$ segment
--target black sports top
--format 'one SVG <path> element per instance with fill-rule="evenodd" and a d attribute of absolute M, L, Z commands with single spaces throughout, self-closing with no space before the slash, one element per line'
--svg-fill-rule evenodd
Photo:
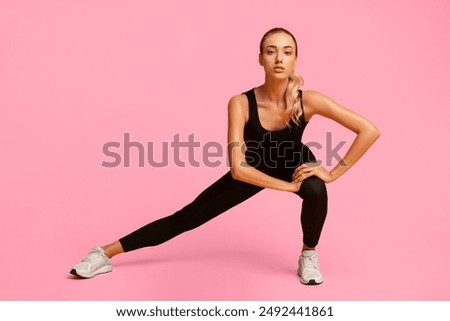
<path fill-rule="evenodd" d="M 298 166 L 303 162 L 311 160 L 309 148 L 306 148 L 307 155 L 305 155 L 305 147 L 301 141 L 304 130 L 307 124 L 304 115 L 302 97 L 302 90 L 299 91 L 302 113 L 300 117 L 300 124 L 298 125 L 292 120 L 290 120 L 291 127 L 287 126 L 282 129 L 270 131 L 264 128 L 261 123 L 259 118 L 256 98 L 254 88 L 244 93 L 247 97 L 249 104 L 249 118 L 244 128 L 244 139 L 246 146 L 246 162 L 250 165 L 259 169 L 267 173 L 271 173 L 288 168 L 292 169 Z"/>

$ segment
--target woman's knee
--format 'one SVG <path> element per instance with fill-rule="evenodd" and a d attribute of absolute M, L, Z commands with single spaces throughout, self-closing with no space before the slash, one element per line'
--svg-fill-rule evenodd
<path fill-rule="evenodd" d="M 326 185 L 323 181 L 323 180 L 315 176 L 311 176 L 303 181 L 299 191 L 297 194 L 302 198 L 325 200 L 329 197 L 327 197 L 327 192 Z"/>

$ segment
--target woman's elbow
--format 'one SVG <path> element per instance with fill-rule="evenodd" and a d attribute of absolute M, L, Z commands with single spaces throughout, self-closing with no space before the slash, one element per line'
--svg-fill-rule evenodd
<path fill-rule="evenodd" d="M 242 170 L 240 169 L 236 166 L 232 166 L 230 169 L 230 172 L 233 179 L 237 180 L 241 180 L 242 174 Z"/>
<path fill-rule="evenodd" d="M 378 139 L 381 135 L 381 133 L 379 129 L 374 126 L 370 129 L 370 133 L 374 140 Z"/>
<path fill-rule="evenodd" d="M 245 181 L 246 177 L 246 167 L 249 166 L 247 163 L 243 161 L 238 164 L 233 164 L 230 169 L 231 174 L 232 178 L 236 180 Z"/>
<path fill-rule="evenodd" d="M 367 137 L 373 142 L 375 142 L 381 135 L 381 131 L 380 133 L 379 129 L 372 125 L 367 128 L 366 127 L 365 133 L 366 131 L 366 137 Z"/>

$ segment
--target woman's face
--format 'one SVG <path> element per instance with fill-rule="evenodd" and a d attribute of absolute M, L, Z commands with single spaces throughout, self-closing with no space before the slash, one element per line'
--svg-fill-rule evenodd
<path fill-rule="evenodd" d="M 263 51 L 259 56 L 259 64 L 264 67 L 266 75 L 282 79 L 289 77 L 289 76 L 296 66 L 295 43 L 291 36 L 283 32 L 278 32 L 267 37 L 263 44 Z"/>

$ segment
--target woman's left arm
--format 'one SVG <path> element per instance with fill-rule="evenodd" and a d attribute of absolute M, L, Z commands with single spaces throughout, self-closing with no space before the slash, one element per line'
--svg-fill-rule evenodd
<path fill-rule="evenodd" d="M 293 176 L 293 180 L 302 181 L 307 178 L 314 175 L 320 178 L 326 183 L 332 182 L 341 176 L 357 162 L 369 148 L 380 136 L 380 131 L 367 119 L 353 111 L 340 105 L 327 96 L 316 91 L 309 90 L 303 92 L 303 99 L 305 114 L 310 119 L 315 113 L 333 120 L 356 133 L 357 135 L 352 144 L 345 155 L 337 165 L 329 172 L 323 167 L 316 163 L 305 163 L 295 169 Z"/>

